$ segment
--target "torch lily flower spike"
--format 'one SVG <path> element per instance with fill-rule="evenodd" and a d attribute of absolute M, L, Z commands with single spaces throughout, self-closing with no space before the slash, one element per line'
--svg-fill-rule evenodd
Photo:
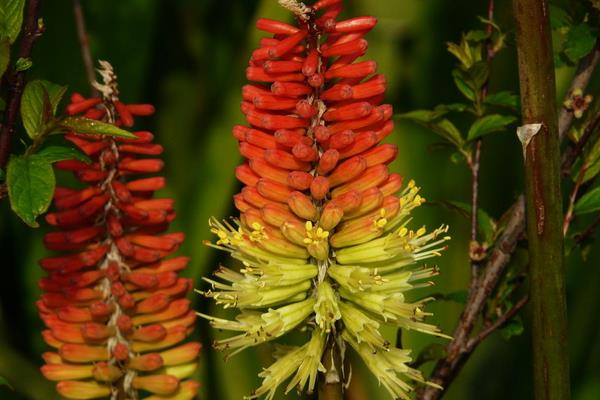
<path fill-rule="evenodd" d="M 425 304 L 432 299 L 407 300 L 407 292 L 430 285 L 430 278 L 438 273 L 436 268 L 421 265 L 424 260 L 437 256 L 446 248 L 448 226 L 443 225 L 429 232 L 424 227 L 410 228 L 411 211 L 425 202 L 413 180 L 403 185 L 403 178 L 387 168 L 397 155 L 396 145 L 380 143 L 393 131 L 392 106 L 383 103 L 386 84 L 374 61 L 362 60 L 368 45 L 364 37 L 376 24 L 375 17 L 359 17 L 337 22 L 342 6 L 342 0 L 319 0 L 310 5 L 288 0 L 279 2 L 296 14 L 296 25 L 259 18 L 257 28 L 270 34 L 253 53 L 245 74 L 250 82 L 242 88 L 243 101 L 241 108 L 249 124 L 232 128 L 246 162 L 234 171 L 245 187 L 233 198 L 240 217 L 222 222 L 212 219 L 208 223 L 218 240 L 210 246 L 226 251 L 243 264 L 239 272 L 220 266 L 212 279 L 205 278 L 211 288 L 201 293 L 227 308 L 237 308 L 241 311 L 233 321 L 202 314 L 216 329 L 234 331 L 235 335 L 215 342 L 215 347 L 232 355 L 249 347 L 277 339 L 297 328 L 307 333 L 307 343 L 298 347 L 285 347 L 276 352 L 276 362 L 259 374 L 264 383 L 249 398 L 274 398 L 277 388 L 282 385 L 286 393 L 294 389 L 313 392 L 320 371 L 346 381 L 342 368 L 326 371 L 323 360 L 327 349 L 337 346 L 342 356 L 346 347 L 354 349 L 395 399 L 408 399 L 412 380 L 426 384 L 420 372 L 409 367 L 411 351 L 392 347 L 379 331 L 383 324 L 444 337 L 437 327 L 425 322 Z"/>
<path fill-rule="evenodd" d="M 48 273 L 39 283 L 43 293 L 37 304 L 40 315 L 47 328 L 42 337 L 53 350 L 42 355 L 45 361 L 42 372 L 47 379 L 57 382 L 57 391 L 67 399 L 194 399 L 198 390 L 198 383 L 188 379 L 196 370 L 200 343 L 182 343 L 192 331 L 196 317 L 184 295 L 193 287 L 190 279 L 178 277 L 178 272 L 187 266 L 188 257 L 166 258 L 178 249 L 184 238 L 183 233 L 164 233 L 175 216 L 172 199 L 153 198 L 154 192 L 165 186 L 165 178 L 150 176 L 161 170 L 163 163 L 158 157 L 162 152 L 162 146 L 153 143 L 153 134 L 144 131 L 134 132 L 135 138 L 117 138 L 83 135 L 76 131 L 65 136 L 93 161 L 89 164 L 77 161 L 64 161 L 56 164 L 59 169 L 72 171 L 83 186 L 77 189 L 57 188 L 54 199 L 55 210 L 47 215 L 47 222 L 57 230 L 45 235 L 44 241 L 47 248 L 63 254 L 42 259 L 39 264 Z M 119 101 L 115 75 L 109 63 L 101 62 L 100 72 L 104 80 L 98 87 L 101 97 L 87 99 L 74 93 L 67 108 L 68 113 L 127 127 L 134 126 L 134 117 L 152 115 L 154 107 L 147 104 L 124 104 Z"/>

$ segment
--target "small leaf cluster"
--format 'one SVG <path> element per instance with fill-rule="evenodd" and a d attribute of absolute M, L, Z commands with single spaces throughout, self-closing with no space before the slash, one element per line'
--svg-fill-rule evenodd
<path fill-rule="evenodd" d="M 555 46 L 554 58 L 556 67 L 571 66 L 575 66 L 580 60 L 591 52 L 596 45 L 598 34 L 598 26 L 600 9 L 597 2 L 589 1 L 574 2 L 563 8 L 558 1 L 550 4 L 550 14 L 551 26 L 554 32 L 553 38 Z"/>
<path fill-rule="evenodd" d="M 68 88 L 45 80 L 34 80 L 26 84 L 22 94 L 19 109 L 23 129 L 26 134 L 19 138 L 23 145 L 21 154 L 12 154 L 5 169 L 0 168 L 0 198 L 7 193 L 13 211 L 29 226 L 37 228 L 36 218 L 48 210 L 55 188 L 55 178 L 52 163 L 59 161 L 73 159 L 89 162 L 88 158 L 61 138 L 51 141 L 46 140 L 52 135 L 60 136 L 69 133 L 133 137 L 130 133 L 110 124 L 82 117 L 72 117 L 58 114 L 58 107 Z M 0 0 L 0 74 L 3 84 L 10 85 L 17 74 L 32 67 L 32 60 L 18 58 L 11 66 L 11 47 L 19 36 L 22 27 L 24 0 Z M 1 125 L 5 125 L 10 111 L 5 109 L 8 99 L 0 99 L 0 110 L 5 115 Z M 16 127 L 2 126 L 3 132 Z"/>
<path fill-rule="evenodd" d="M 475 30 L 467 32 L 458 43 L 448 42 L 447 47 L 448 51 L 458 60 L 457 66 L 452 71 L 452 77 L 457 89 L 465 99 L 465 103 L 440 104 L 432 110 L 417 110 L 397 115 L 400 119 L 413 121 L 433 131 L 444 140 L 443 146 L 449 145 L 455 150 L 451 158 L 455 162 L 465 161 L 471 166 L 473 159 L 474 143 L 483 137 L 493 133 L 503 131 L 517 120 L 515 112 L 518 108 L 518 96 L 508 91 L 501 91 L 493 93 L 488 93 L 488 83 L 490 71 L 490 61 L 498 52 L 504 48 L 506 41 L 506 35 L 494 22 L 480 18 L 482 23 L 486 25 L 486 30 Z M 471 123 L 466 127 L 461 129 L 452 114 L 464 114 Z"/>

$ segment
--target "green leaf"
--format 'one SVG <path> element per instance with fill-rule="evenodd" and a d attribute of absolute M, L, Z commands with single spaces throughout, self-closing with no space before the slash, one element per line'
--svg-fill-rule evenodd
<path fill-rule="evenodd" d="M 480 61 L 475 63 L 466 71 L 468 78 L 465 83 L 470 84 L 471 89 L 477 92 L 484 86 L 489 76 L 489 67 L 486 61 Z"/>
<path fill-rule="evenodd" d="M 462 71 L 458 69 L 454 69 L 452 72 L 452 76 L 456 86 L 463 95 L 469 100 L 474 101 L 475 97 L 475 93 L 469 86 L 466 82 Z"/>
<path fill-rule="evenodd" d="M 33 139 L 44 133 L 46 125 L 50 119 L 49 110 L 51 101 L 47 90 L 43 81 L 36 80 L 28 83 L 26 86 L 21 99 L 21 116 L 24 127 L 29 137 Z"/>
<path fill-rule="evenodd" d="M 5 39 L 1 39 L 0 42 L 0 78 L 3 76 L 8 66 L 10 59 L 10 46 L 9 42 Z"/>
<path fill-rule="evenodd" d="M 596 38 L 592 29 L 588 24 L 583 23 L 573 26 L 568 32 L 564 44 L 564 53 L 571 62 L 575 63 L 592 51 L 596 42 Z"/>
<path fill-rule="evenodd" d="M 121 129 L 114 125 L 96 120 L 83 117 L 67 117 L 57 123 L 62 128 L 68 131 L 73 131 L 80 134 L 102 135 L 128 138 L 133 139 L 137 137 L 126 130 Z"/>
<path fill-rule="evenodd" d="M 458 112 L 462 112 L 466 111 L 469 107 L 468 105 L 461 103 L 452 103 L 448 104 L 441 104 L 435 107 L 434 111 L 439 112 L 445 111 L 446 112 L 451 111 Z"/>
<path fill-rule="evenodd" d="M 396 117 L 402 119 L 407 119 L 416 122 L 427 123 L 432 122 L 445 114 L 449 111 L 441 108 L 437 108 L 434 110 L 416 110 L 401 114 L 397 114 Z"/>
<path fill-rule="evenodd" d="M 482 30 L 473 30 L 468 32 L 465 36 L 465 39 L 475 42 L 480 42 L 486 40 L 489 36 L 489 35 L 486 31 Z"/>
<path fill-rule="evenodd" d="M 33 64 L 32 60 L 29 58 L 18 58 L 15 64 L 15 70 L 18 72 L 25 71 L 31 68 Z"/>
<path fill-rule="evenodd" d="M 519 96 L 514 94 L 509 91 L 502 91 L 490 94 L 485 98 L 484 103 L 490 105 L 510 108 L 516 110 L 520 107 L 520 101 Z"/>
<path fill-rule="evenodd" d="M 36 218 L 47 210 L 50 204 L 55 188 L 55 178 L 51 163 L 45 158 L 36 154 L 29 156 L 18 156 L 10 159 L 7 169 L 7 186 L 12 210 L 27 224 L 32 227 L 37 227 L 40 225 L 36 222 Z"/>
<path fill-rule="evenodd" d="M 512 123 L 518 119 L 514 116 L 508 115 L 491 114 L 478 119 L 474 122 L 470 128 L 467 136 L 468 140 L 472 140 L 476 138 L 484 136 L 497 131 L 502 130 L 508 125 Z"/>
<path fill-rule="evenodd" d="M 520 336 L 524 332 L 524 328 L 522 320 L 520 316 L 516 316 L 505 324 L 499 331 L 503 338 L 507 340 L 516 336 Z"/>
<path fill-rule="evenodd" d="M 0 37 L 8 39 L 11 44 L 15 41 L 20 32 L 23 18 L 23 11 L 25 0 L 0 0 Z"/>
<path fill-rule="evenodd" d="M 554 4 L 549 4 L 550 14 L 550 21 L 552 29 L 558 29 L 567 26 L 571 25 L 572 21 L 570 17 L 566 11 L 562 8 Z"/>
<path fill-rule="evenodd" d="M 52 163 L 65 160 L 76 160 L 84 162 L 89 164 L 91 161 L 87 156 L 77 149 L 72 147 L 64 146 L 52 145 L 44 148 L 37 153 L 36 154 L 45 158 L 48 162 Z"/>
<path fill-rule="evenodd" d="M 600 210 L 600 187 L 596 187 L 582 196 L 576 203 L 574 208 L 575 214 L 585 214 L 594 212 Z"/>

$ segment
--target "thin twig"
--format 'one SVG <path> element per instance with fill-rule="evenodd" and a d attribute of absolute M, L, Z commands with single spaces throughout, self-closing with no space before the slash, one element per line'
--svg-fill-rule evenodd
<path fill-rule="evenodd" d="M 5 168 L 10 152 L 11 142 L 16 130 L 15 126 L 19 113 L 20 103 L 25 84 L 25 71 L 15 71 L 8 81 L 9 85 L 6 101 L 6 107 L 3 118 L 3 123 L 0 132 L 0 168 Z M 38 22 L 41 0 L 30 0 L 27 4 L 19 50 L 17 56 L 19 58 L 26 59 L 30 58 L 35 40 L 41 35 L 41 27 Z"/>
<path fill-rule="evenodd" d="M 529 301 L 529 297 L 526 296 L 520 300 L 509 310 L 497 319 L 491 324 L 487 326 L 483 329 L 474 337 L 469 340 L 466 347 L 471 352 L 484 340 L 491 334 L 495 331 L 501 328 L 515 316 Z"/>
<path fill-rule="evenodd" d="M 481 258 L 481 247 L 478 242 L 478 212 L 479 178 L 480 165 L 482 148 L 482 139 L 478 138 L 475 143 L 473 155 L 469 163 L 472 178 L 471 183 L 471 234 L 470 238 L 469 251 L 471 270 L 471 281 L 469 293 L 472 293 L 477 287 L 480 266 L 479 262 Z M 495 55 L 491 41 L 491 35 L 493 31 L 493 27 L 490 22 L 486 27 L 486 32 L 488 36 L 486 48 L 486 60 L 488 68 L 491 68 L 491 64 L 492 60 Z M 489 0 L 487 16 L 488 21 L 492 22 L 494 18 L 495 6 L 494 0 Z M 487 97 L 489 85 L 489 77 L 482 88 L 481 97 L 481 102 Z"/>
<path fill-rule="evenodd" d="M 566 237 L 569 228 L 574 216 L 574 208 L 577 196 L 582 185 L 586 170 L 587 172 L 588 167 L 585 162 L 581 167 L 578 173 L 575 184 L 569 196 L 569 202 L 567 210 L 564 217 L 563 224 L 563 236 Z"/>
<path fill-rule="evenodd" d="M 565 97 L 565 101 L 569 98 L 574 90 L 579 89 L 584 92 L 588 85 L 592 75 L 600 60 L 600 41 L 598 41 L 592 52 L 582 59 L 580 61 L 573 79 Z M 565 137 L 572 124 L 574 116 L 572 111 L 562 107 L 560 111 L 558 123 L 559 136 L 561 140 Z"/>
<path fill-rule="evenodd" d="M 94 64 L 89 45 L 89 39 L 86 27 L 85 19 L 81 5 L 80 0 L 73 0 L 73 8 L 77 31 L 77 35 L 79 40 L 82 57 L 89 86 L 91 95 L 94 97 L 98 95 L 98 91 L 93 84 L 96 79 Z"/>
<path fill-rule="evenodd" d="M 564 154 L 562 158 L 562 163 L 561 168 L 563 175 L 568 176 L 570 172 L 572 166 L 583 151 L 584 147 L 590 140 L 593 134 L 600 123 L 600 111 L 598 111 L 591 119 L 584 130 L 584 132 L 579 140 L 574 147 L 570 147 Z"/>

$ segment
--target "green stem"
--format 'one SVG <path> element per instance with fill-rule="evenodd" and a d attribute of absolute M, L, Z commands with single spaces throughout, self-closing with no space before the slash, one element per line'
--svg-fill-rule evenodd
<path fill-rule="evenodd" d="M 341 357 L 339 349 L 334 340 L 330 337 L 328 345 L 324 353 L 322 362 L 327 372 L 319 375 L 318 394 L 318 400 L 343 400 L 343 387 L 341 374 L 342 364 Z"/>
<path fill-rule="evenodd" d="M 522 110 L 523 124 L 542 123 L 542 128 L 525 147 L 525 169 L 527 204 L 527 228 L 529 247 L 530 294 L 532 310 L 533 362 L 534 372 L 534 391 L 536 400 L 564 400 L 570 398 L 569 379 L 569 368 L 567 348 L 567 312 L 566 308 L 562 226 L 562 203 L 560 187 L 560 162 L 554 70 L 547 0 L 512 0 L 516 23 L 516 31 Z"/>

